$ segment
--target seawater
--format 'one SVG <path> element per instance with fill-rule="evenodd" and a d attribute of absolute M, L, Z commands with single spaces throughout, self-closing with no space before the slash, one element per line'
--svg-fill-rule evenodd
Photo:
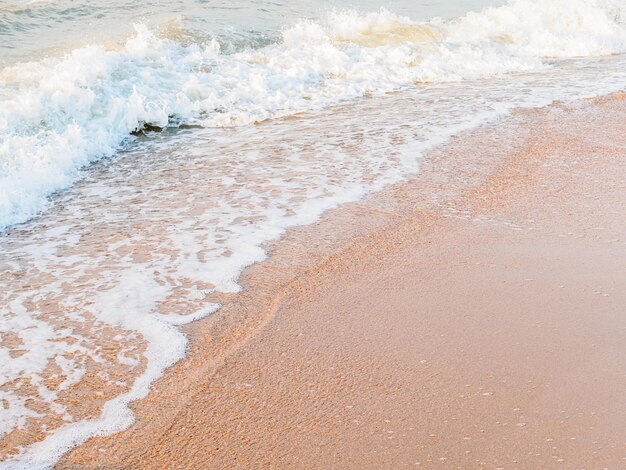
<path fill-rule="evenodd" d="M 427 20 L 437 16 L 448 18 L 459 16 L 470 10 L 505 3 L 501 0 L 449 0 L 417 1 L 395 0 L 382 3 L 378 0 L 361 0 L 357 2 L 349 0 L 276 0 L 271 2 L 262 0 L 154 0 L 147 2 L 124 0 L 1 0 L 0 5 L 0 65 L 41 58 L 51 55 L 60 55 L 78 47 L 93 43 L 117 44 L 133 33 L 133 24 L 141 23 L 160 31 L 168 30 L 180 40 L 201 41 L 218 36 L 228 47 L 257 46 L 278 40 L 283 29 L 294 25 L 301 19 L 322 20 L 332 9 L 374 11 L 383 6 L 400 15 L 405 15 L 416 20 Z"/>
<path fill-rule="evenodd" d="M 128 403 L 146 395 L 152 382 L 184 355 L 187 341 L 179 327 L 214 312 L 219 306 L 207 300 L 216 292 L 237 292 L 240 270 L 265 258 L 264 244 L 281 236 L 291 226 L 314 223 L 328 209 L 358 199 L 419 171 L 420 157 L 458 133 L 497 119 L 514 109 L 623 91 L 626 77 L 626 5 L 621 1 L 514 0 L 509 2 L 391 2 L 383 8 L 377 3 L 261 2 L 87 2 L 43 1 L 0 4 L 0 227 L 0 450 L 1 468 L 49 468 L 64 452 L 94 435 L 116 432 L 133 423 Z"/>

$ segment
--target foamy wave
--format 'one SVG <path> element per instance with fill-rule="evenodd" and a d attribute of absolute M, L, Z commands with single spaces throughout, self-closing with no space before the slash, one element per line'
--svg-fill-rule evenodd
<path fill-rule="evenodd" d="M 324 106 L 370 93 L 391 91 L 419 82 L 445 82 L 480 78 L 546 67 L 544 57 L 570 57 L 618 53 L 626 50 L 626 34 L 622 22 L 624 7 L 613 1 L 518 0 L 446 23 L 438 20 L 419 24 L 384 10 L 363 15 L 352 12 L 334 12 L 324 24 L 303 21 L 284 32 L 282 42 L 261 49 L 223 55 L 217 42 L 183 46 L 171 40 L 159 38 L 143 25 L 136 26 L 137 33 L 119 51 L 110 51 L 101 46 L 82 47 L 63 58 L 11 66 L 0 73 L 0 228 L 26 220 L 47 207 L 49 194 L 70 185 L 79 177 L 81 167 L 99 158 L 113 154 L 129 138 L 129 134 L 147 124 L 161 127 L 186 121 L 213 127 L 239 125 Z"/>
<path fill-rule="evenodd" d="M 190 123 L 211 127 L 240 125 L 304 110 L 314 110 L 351 98 L 408 87 L 417 82 L 475 81 L 424 87 L 323 112 L 311 119 L 244 128 L 229 135 L 213 129 L 194 130 L 192 136 L 166 136 L 133 152 L 93 180 L 77 188 L 52 215 L 8 236 L 3 244 L 8 274 L 0 280 L 0 314 L 8 331 L 21 333 L 12 339 L 20 354 L 0 346 L 0 383 L 28 382 L 31 404 L 14 384 L 0 392 L 0 437 L 15 430 L 38 430 L 48 438 L 24 449 L 0 468 L 49 468 L 62 453 L 93 435 L 121 431 L 134 420 L 128 404 L 148 393 L 151 382 L 184 354 L 186 338 L 176 326 L 200 318 L 218 307 L 204 297 L 213 292 L 236 292 L 240 270 L 266 256 L 262 246 L 291 227 L 314 222 L 324 211 L 400 180 L 417 171 L 418 156 L 458 133 L 489 122 L 520 106 L 544 106 L 552 101 L 615 91 L 625 84 L 624 58 L 554 61 L 545 57 L 595 56 L 622 52 L 625 44 L 621 3 L 519 1 L 447 22 L 435 20 L 422 24 L 384 10 L 372 13 L 332 12 L 324 22 L 302 21 L 283 32 L 281 41 L 266 47 L 226 55 L 215 40 L 199 45 L 175 22 L 164 26 L 164 37 L 139 24 L 135 36 L 114 50 L 99 46 L 78 49 L 63 58 L 19 65 L 0 71 L 0 224 L 20 222 L 46 207 L 48 195 L 80 178 L 80 167 L 115 152 L 133 137 L 129 134 L 147 124 L 159 127 Z M 64 394 L 89 374 L 98 375 L 110 396 L 100 418 L 84 419 L 85 409 L 69 404 Z M 509 72 L 538 72 L 506 77 Z M 479 80 L 502 75 L 504 80 Z"/>
<path fill-rule="evenodd" d="M 450 28 L 449 40 L 453 42 L 475 44 L 497 42 L 505 43 L 509 54 L 519 56 L 568 58 L 619 53 L 625 50 L 626 40 L 623 19 L 626 8 L 625 2 L 609 0 L 559 0 L 541 1 L 515 0 L 502 7 L 488 9 L 481 13 L 470 13 Z"/>

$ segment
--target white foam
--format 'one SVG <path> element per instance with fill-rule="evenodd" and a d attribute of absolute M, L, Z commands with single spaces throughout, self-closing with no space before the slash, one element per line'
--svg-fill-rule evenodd
<path fill-rule="evenodd" d="M 172 119 L 212 127 L 243 125 L 233 134 L 212 129 L 197 130 L 192 139 L 136 150 L 105 173 L 73 190 L 48 220 L 33 222 L 29 230 L 3 244 L 7 277 L 0 280 L 1 329 L 17 332 L 27 354 L 14 358 L 0 346 L 0 382 L 34 379 L 37 397 L 68 423 L 0 468 L 49 468 L 67 450 L 94 435 L 119 431 L 133 422 L 128 403 L 146 395 L 152 382 L 185 353 L 186 339 L 178 326 L 210 314 L 218 307 L 204 298 L 213 291 L 238 292 L 238 276 L 246 266 L 265 259 L 264 243 L 276 239 L 292 226 L 314 223 L 325 211 L 399 181 L 418 170 L 418 156 L 458 133 L 491 121 L 520 106 L 543 106 L 555 100 L 597 95 L 622 89 L 626 75 L 623 58 L 555 63 L 547 61 L 564 37 L 587 38 L 567 53 L 594 55 L 623 51 L 623 27 L 599 10 L 599 3 L 567 3 L 582 14 L 592 7 L 595 19 L 577 24 L 568 13 L 561 18 L 543 2 L 524 0 L 449 23 L 433 20 L 427 27 L 384 11 L 363 15 L 352 12 L 333 12 L 326 23 L 302 22 L 285 32 L 283 42 L 259 50 L 221 56 L 217 44 L 183 46 L 157 37 L 143 26 L 121 50 L 110 51 L 98 46 L 77 50 L 65 58 L 7 68 L 2 74 L 0 122 L 3 137 L 0 164 L 0 219 L 6 224 L 22 221 L 46 207 L 48 194 L 80 178 L 79 166 L 115 152 L 131 131 L 145 123 L 164 126 Z M 110 361 L 99 347 L 98 331 L 107 327 L 121 330 L 112 341 L 125 346 L 113 358 L 139 376 L 128 390 L 107 403 L 100 418 L 76 421 L 61 403 L 60 394 L 88 373 L 87 360 L 104 367 Z M 0 407 L 0 435 L 25 426 L 26 419 L 38 417 L 19 393 L 0 392 L 10 407 Z M 385 96 L 379 109 L 366 101 L 324 112 L 323 107 L 354 97 L 406 87 L 404 94 Z M 301 110 L 318 110 L 307 119 L 255 127 L 244 124 Z M 62 322 L 42 315 L 35 303 L 58 300 L 64 308 Z M 61 388 L 49 388 L 44 379 L 51 360 L 60 368 Z M 158 306 L 183 289 L 177 300 L 181 315 L 163 315 Z M 149 245 L 149 257 L 133 259 L 134 251 Z M 144 340 L 143 362 L 132 344 Z M 525 19 L 513 20 L 527 8 L 536 13 Z M 530 37 L 537 22 L 541 41 Z M 501 24 L 509 24 L 509 35 L 503 38 Z M 410 86 L 417 81 L 431 81 L 431 85 Z M 474 80 L 495 75 L 499 80 Z"/>
<path fill-rule="evenodd" d="M 384 10 L 363 15 L 352 12 L 334 12 L 325 24 L 302 21 L 284 32 L 282 42 L 261 49 L 223 55 L 217 42 L 185 46 L 157 37 L 142 24 L 121 50 L 108 50 L 98 45 L 77 49 L 64 57 L 8 67 L 0 72 L 0 228 L 25 221 L 49 206 L 49 194 L 69 186 L 80 177 L 80 167 L 117 151 L 129 138 L 129 133 L 147 124 L 163 127 L 172 122 L 200 123 L 205 126 L 234 126 L 321 107 L 370 93 L 391 91 L 420 82 L 447 82 L 497 76 L 507 73 L 539 70 L 548 66 L 544 57 L 596 56 L 626 51 L 626 32 L 620 19 L 626 16 L 621 1 L 557 0 L 517 0 L 501 7 L 470 14 L 456 21 L 417 23 Z M 422 35 L 415 43 L 415 31 L 426 29 L 436 36 Z M 375 36 L 374 46 L 363 40 Z"/>

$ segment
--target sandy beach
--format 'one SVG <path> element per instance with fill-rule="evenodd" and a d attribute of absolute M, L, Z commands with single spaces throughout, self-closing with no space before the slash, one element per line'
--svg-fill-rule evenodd
<path fill-rule="evenodd" d="M 297 0 L 170 1 L 64 0 L 0 2 L 0 470 L 261 468 L 626 469 L 626 93 L 626 0 Z"/>
<path fill-rule="evenodd" d="M 57 468 L 426 468 L 577 468 L 624 468 L 626 464 L 626 192 L 626 99 L 620 96 L 515 112 L 500 122 L 458 136 L 423 160 L 420 173 L 406 182 L 330 212 L 316 225 L 292 229 L 281 241 L 269 247 L 270 258 L 247 269 L 242 277 L 243 293 L 214 296 L 224 307 L 212 316 L 185 327 L 191 341 L 188 357 L 167 372 L 147 398 L 132 405 L 138 421 L 124 433 L 94 439 L 62 458 Z"/>

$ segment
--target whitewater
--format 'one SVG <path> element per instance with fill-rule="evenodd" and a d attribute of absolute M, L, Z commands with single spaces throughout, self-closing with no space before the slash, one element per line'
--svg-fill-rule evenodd
<path fill-rule="evenodd" d="M 0 74 L 0 229 L 27 220 L 49 206 L 49 195 L 74 183 L 80 176 L 81 167 L 115 153 L 129 141 L 129 134 L 146 126 L 166 127 L 187 124 L 209 127 L 246 125 L 268 119 L 313 110 L 374 93 L 384 93 L 423 83 L 442 83 L 502 76 L 507 73 L 537 71 L 553 66 L 545 59 L 588 57 L 622 53 L 626 47 L 626 35 L 621 20 L 624 7 L 611 6 L 604 10 L 593 1 L 518 2 L 448 22 L 437 19 L 421 24 L 383 10 L 363 15 L 352 12 L 334 12 L 322 24 L 304 20 L 285 30 L 277 43 L 229 54 L 222 53 L 218 39 L 186 45 L 159 36 L 142 24 L 135 25 L 136 34 L 115 51 L 98 44 L 77 49 L 62 57 L 4 67 Z"/>
<path fill-rule="evenodd" d="M 154 22 L 138 16 L 107 38 L 76 46 L 64 44 L 40 57 L 25 38 L 24 61 L 9 53 L 0 72 L 0 419 L 0 468 L 49 468 L 68 450 L 92 436 L 120 431 L 134 422 L 129 403 L 145 396 L 167 367 L 184 357 L 187 340 L 180 327 L 217 311 L 214 294 L 239 291 L 238 276 L 245 267 L 265 259 L 264 245 L 294 226 L 313 223 L 327 210 L 358 199 L 419 171 L 422 155 L 459 133 L 498 119 L 515 109 L 603 95 L 625 89 L 626 72 L 626 2 L 613 0 L 512 0 L 506 3 L 447 16 L 412 17 L 401 10 L 367 5 L 367 9 L 326 8 L 314 13 L 305 5 L 280 18 L 234 28 L 208 23 L 188 12 L 186 16 L 159 15 Z M 37 12 L 43 8 L 49 18 L 55 1 L 0 6 L 0 35 L 7 50 L 31 27 L 37 30 Z"/>

